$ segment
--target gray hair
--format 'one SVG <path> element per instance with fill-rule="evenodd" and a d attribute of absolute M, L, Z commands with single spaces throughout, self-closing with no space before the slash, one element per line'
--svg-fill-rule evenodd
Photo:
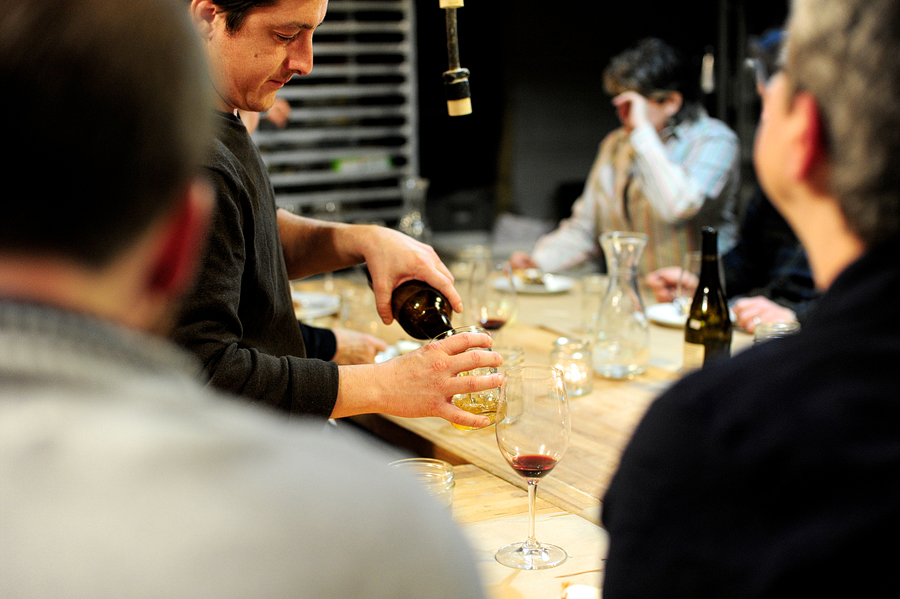
<path fill-rule="evenodd" d="M 789 83 L 812 94 L 821 113 L 831 165 L 831 191 L 838 198 L 849 227 L 867 245 L 879 243 L 900 232 L 900 0 L 794 0 L 790 22 L 785 70 Z"/>

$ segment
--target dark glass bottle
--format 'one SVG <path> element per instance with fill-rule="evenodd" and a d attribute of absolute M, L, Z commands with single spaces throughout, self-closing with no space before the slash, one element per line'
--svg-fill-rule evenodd
<path fill-rule="evenodd" d="M 431 339 L 452 328 L 451 322 L 452 310 L 450 303 L 444 295 L 430 285 L 418 280 L 411 280 L 403 283 L 394 290 L 391 300 L 391 308 L 393 317 L 397 321 L 407 334 L 417 339 Z M 372 283 L 370 272 L 366 269 L 365 271 L 370 287 Z"/>
<path fill-rule="evenodd" d="M 685 326 L 684 367 L 685 371 L 703 367 L 715 361 L 729 356 L 732 338 L 732 325 L 721 279 L 717 243 L 717 231 L 711 227 L 704 227 L 702 231 L 702 261 L 698 287 L 693 298 Z"/>

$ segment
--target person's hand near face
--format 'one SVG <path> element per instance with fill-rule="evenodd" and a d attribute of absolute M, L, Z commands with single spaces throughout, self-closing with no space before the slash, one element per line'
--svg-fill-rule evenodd
<path fill-rule="evenodd" d="M 636 128 L 647 124 L 652 125 L 657 132 L 661 132 L 667 125 L 669 121 L 681 108 L 683 99 L 679 92 L 661 92 L 661 99 L 650 99 L 634 91 L 625 91 L 614 97 L 612 103 L 616 108 L 618 117 L 626 131 L 630 132 Z"/>
<path fill-rule="evenodd" d="M 624 128 L 629 132 L 641 125 L 649 123 L 648 99 L 634 91 L 626 91 L 614 97 L 612 103 L 616 108 L 618 116 Z"/>

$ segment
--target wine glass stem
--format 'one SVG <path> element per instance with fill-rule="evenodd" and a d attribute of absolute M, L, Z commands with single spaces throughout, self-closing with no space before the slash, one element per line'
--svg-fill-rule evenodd
<path fill-rule="evenodd" d="M 541 547 L 535 537 L 535 508 L 537 479 L 528 479 L 529 513 L 529 531 L 525 546 L 530 549 Z"/>

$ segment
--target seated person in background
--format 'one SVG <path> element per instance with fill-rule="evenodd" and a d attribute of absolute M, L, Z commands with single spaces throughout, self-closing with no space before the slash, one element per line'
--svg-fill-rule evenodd
<path fill-rule="evenodd" d="M 752 333 L 760 322 L 804 321 L 807 313 L 821 294 L 815 287 L 807 258 L 802 246 L 789 226 L 760 190 L 750 199 L 742 222 L 737 245 L 722 256 L 725 290 L 728 299 L 740 298 L 731 303 L 736 319 L 735 324 Z M 658 302 L 669 302 L 673 300 L 681 268 L 673 266 L 659 269 L 647 274 L 646 281 Z M 692 292 L 697 286 L 696 277 L 683 281 L 685 288 Z"/>
<path fill-rule="evenodd" d="M 767 84 L 754 151 L 754 165 L 763 190 L 803 243 L 816 285 L 825 291 L 797 334 L 761 344 L 683 377 L 649 407 L 627 446 L 602 502 L 602 522 L 609 535 L 609 550 L 604 566 L 604 597 L 671 598 L 877 597 L 895 586 L 896 540 L 900 529 L 900 336 L 897 301 L 900 290 L 900 13 L 900 0 L 794 0 L 791 4 L 784 69 Z"/>
<path fill-rule="evenodd" d="M 46 164 L 48 143 L 65 158 L 25 196 L 7 198 L 0 223 L 0 598 L 219 598 L 223 599 L 358 597 L 392 599 L 483 597 L 472 552 L 446 512 L 412 481 L 386 465 L 393 457 L 347 434 L 321 435 L 322 423 L 291 422 L 203 386 L 195 358 L 165 340 L 177 302 L 193 274 L 214 205 L 209 187 L 198 174 L 211 137 L 211 99 L 204 60 L 180 0 L 0 0 L 0 86 L 21 101 L 7 129 L 18 145 L 0 165 L 5 181 L 14 181 Z"/>
<path fill-rule="evenodd" d="M 497 366 L 503 361 L 496 352 L 465 350 L 491 347 L 491 338 L 484 334 L 462 334 L 454 344 L 428 344 L 409 354 L 378 364 L 339 364 L 310 356 L 294 311 L 290 281 L 366 263 L 372 278 L 377 311 L 387 325 L 393 321 L 390 305 L 392 291 L 406 280 L 421 280 L 440 290 L 457 312 L 462 312 L 462 300 L 453 285 L 453 277 L 432 248 L 394 230 L 372 225 L 356 225 L 306 218 L 278 208 L 268 171 L 238 111 L 262 112 L 271 108 L 278 90 L 295 75 L 306 75 L 313 67 L 313 33 L 326 16 L 327 0 L 191 0 L 188 8 L 212 71 L 216 102 L 214 147 L 203 164 L 217 198 L 214 222 L 196 283 L 184 301 L 172 337 L 200 358 L 211 385 L 287 413 L 337 418 L 366 413 L 383 413 L 406 417 L 437 416 L 465 426 L 482 427 L 490 423 L 488 417 L 463 411 L 451 403 L 453 394 L 499 387 L 500 375 L 457 377 L 458 373 L 478 367 Z"/>
<path fill-rule="evenodd" d="M 760 322 L 802 321 L 821 293 L 815 287 L 805 251 L 791 228 L 758 186 L 745 209 L 736 246 L 722 256 L 725 290 L 729 299 L 738 298 L 730 304 L 736 318 L 736 324 L 752 334 Z M 770 30 L 760 37 L 753 37 L 748 50 L 756 66 L 757 91 L 762 96 L 769 76 L 778 71 L 783 50 L 784 34 L 782 30 Z M 645 279 L 658 302 L 671 302 L 681 273 L 679 266 L 662 268 L 650 273 Z M 684 287 L 692 293 L 698 283 L 694 277 L 682 282 Z"/>
<path fill-rule="evenodd" d="M 645 272 L 679 262 L 684 252 L 699 249 L 700 227 L 711 224 L 719 231 L 720 250 L 726 251 L 734 245 L 737 226 L 737 192 L 739 184 L 739 146 L 736 134 L 722 122 L 709 117 L 700 102 L 699 73 L 692 73 L 682 55 L 659 39 L 649 38 L 613 58 L 604 73 L 604 86 L 612 98 L 623 126 L 604 137 L 581 196 L 574 203 L 571 216 L 537 242 L 532 255 L 516 252 L 510 257 L 514 268 L 540 268 L 545 271 L 560 271 L 601 255 L 598 240 L 600 233 L 617 230 L 644 232 L 650 237 L 644 256 Z"/>

